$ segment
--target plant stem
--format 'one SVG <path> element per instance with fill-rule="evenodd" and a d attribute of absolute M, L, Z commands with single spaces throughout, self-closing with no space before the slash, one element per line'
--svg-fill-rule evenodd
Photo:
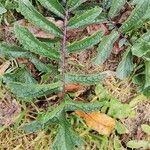
<path fill-rule="evenodd" d="M 64 99 L 65 93 L 65 63 L 66 51 L 67 37 L 67 29 L 68 15 L 68 11 L 66 10 L 64 19 L 63 30 L 63 38 L 61 52 L 61 74 L 63 87 L 62 94 L 62 99 Z"/>

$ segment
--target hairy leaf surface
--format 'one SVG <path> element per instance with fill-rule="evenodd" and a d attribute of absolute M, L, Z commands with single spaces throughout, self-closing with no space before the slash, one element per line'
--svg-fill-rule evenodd
<path fill-rule="evenodd" d="M 120 31 L 124 33 L 125 33 L 139 27 L 139 24 L 143 23 L 145 19 L 144 20 L 142 19 L 149 7 L 149 0 L 144 0 L 140 2 L 140 4 L 136 6 L 136 7 L 133 11 L 129 17 L 123 24 L 120 28 Z"/>
<path fill-rule="evenodd" d="M 112 18 L 118 15 L 118 14 L 124 5 L 125 5 L 126 1 L 127 0 L 112 0 L 112 2 L 111 7 L 109 11 L 108 16 Z"/>
<path fill-rule="evenodd" d="M 22 98 L 34 98 L 44 96 L 48 94 L 50 94 L 54 92 L 57 92 L 61 90 L 60 83 L 58 82 L 59 83 L 45 84 L 30 84 L 18 82 L 9 82 L 7 86 L 8 86 L 8 87 L 12 92 L 13 93 L 19 97 Z"/>
<path fill-rule="evenodd" d="M 102 10 L 100 7 L 96 7 L 91 9 L 89 10 L 88 10 L 81 15 L 77 16 L 79 15 L 77 15 L 70 19 L 68 25 L 68 29 L 73 29 L 82 27 L 87 25 L 90 24 L 94 23 L 96 18 L 99 16 Z"/>
<path fill-rule="evenodd" d="M 67 4 L 68 8 L 69 6 L 69 11 L 73 11 L 74 10 L 78 7 L 83 3 L 87 1 L 88 0 L 69 0 Z"/>
<path fill-rule="evenodd" d="M 106 78 L 108 74 L 105 72 L 101 73 L 95 74 L 83 75 L 68 74 L 65 75 L 65 82 L 68 83 L 74 83 L 87 84 L 92 85 L 96 84 L 100 82 Z"/>
<path fill-rule="evenodd" d="M 133 59 L 130 49 L 128 49 L 124 54 L 122 59 L 118 66 L 116 73 L 117 77 L 122 80 L 128 77 L 133 70 Z"/>
<path fill-rule="evenodd" d="M 58 16 L 62 18 L 64 18 L 65 11 L 63 7 L 58 1 L 59 0 L 38 0 L 43 6 Z"/>
<path fill-rule="evenodd" d="M 110 55 L 113 47 L 114 42 L 119 38 L 119 33 L 116 31 L 112 31 L 110 34 L 104 37 L 103 38 L 97 49 L 98 53 L 96 57 L 95 59 L 94 57 L 93 63 L 97 65 L 103 64 Z"/>
<path fill-rule="evenodd" d="M 24 17 L 38 27 L 48 32 L 60 37 L 61 35 L 62 37 L 62 31 L 53 23 L 48 20 L 43 16 L 33 7 L 29 1 L 30 0 L 19 0 L 19 10 Z"/>
<path fill-rule="evenodd" d="M 78 51 L 84 50 L 92 47 L 96 44 L 99 43 L 103 34 L 103 32 L 101 31 L 99 31 L 95 33 L 91 36 L 83 39 L 79 41 L 77 41 L 73 43 L 72 43 L 67 47 L 67 51 L 70 53 L 72 53 Z"/>
<path fill-rule="evenodd" d="M 23 45 L 25 49 L 37 54 L 47 57 L 51 59 L 58 60 L 59 58 L 59 54 L 56 50 L 52 49 L 46 45 L 47 44 L 41 42 L 33 36 L 31 32 L 30 33 L 28 29 L 27 29 L 17 25 L 15 28 L 15 32 L 16 36 L 21 44 Z"/>

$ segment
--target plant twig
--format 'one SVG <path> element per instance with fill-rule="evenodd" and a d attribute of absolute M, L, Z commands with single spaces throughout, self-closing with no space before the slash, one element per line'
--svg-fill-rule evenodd
<path fill-rule="evenodd" d="M 67 29 L 68 15 L 68 11 L 66 10 L 64 19 L 63 30 L 63 38 L 61 52 L 61 75 L 63 87 L 62 94 L 62 99 L 64 99 L 65 93 L 65 63 L 66 51 L 67 37 Z"/>

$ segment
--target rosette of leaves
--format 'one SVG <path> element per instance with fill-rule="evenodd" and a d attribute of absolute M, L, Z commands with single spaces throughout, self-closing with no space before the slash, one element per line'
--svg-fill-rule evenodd
<path fill-rule="evenodd" d="M 102 10 L 99 6 L 96 6 L 91 8 L 82 14 L 73 15 L 72 11 L 73 11 L 78 7 L 85 1 L 79 0 L 70 0 L 66 2 L 61 3 L 56 0 L 38 0 L 43 6 L 54 14 L 63 21 L 63 28 L 59 27 L 53 22 L 47 19 L 40 13 L 36 9 L 29 0 L 18 0 L 18 6 L 17 11 L 21 13 L 27 20 L 39 28 L 48 33 L 54 35 L 57 39 L 57 43 L 49 42 L 45 42 L 42 40 L 37 38 L 26 28 L 15 23 L 14 32 L 21 46 L 17 46 L 4 43 L 0 43 L 0 53 L 2 58 L 11 60 L 15 60 L 19 58 L 24 58 L 29 60 L 35 67 L 39 72 L 44 73 L 51 75 L 55 71 L 57 72 L 50 83 L 44 84 L 40 84 L 32 75 L 30 71 L 27 67 L 23 65 L 19 65 L 18 69 L 12 70 L 7 70 L 5 74 L 2 76 L 3 82 L 8 89 L 20 99 L 29 102 L 41 97 L 46 96 L 50 94 L 61 92 L 62 94 L 62 103 L 56 108 L 52 111 L 48 112 L 39 119 L 29 125 L 25 126 L 26 131 L 35 131 L 44 128 L 47 124 L 55 123 L 59 125 L 59 130 L 53 145 L 52 144 L 52 149 L 65 149 L 71 150 L 83 143 L 83 142 L 72 130 L 70 125 L 65 116 L 67 111 L 81 110 L 89 112 L 98 110 L 102 107 L 102 103 L 97 102 L 91 103 L 78 103 L 67 100 L 65 90 L 65 85 L 72 83 L 79 83 L 89 85 L 93 85 L 103 80 L 108 74 L 107 72 L 103 72 L 95 74 L 83 75 L 85 74 L 71 74 L 70 72 L 66 72 L 65 65 L 66 54 L 74 53 L 80 51 L 87 50 L 100 42 L 103 35 L 103 31 L 98 31 L 92 35 L 72 43 L 67 43 L 67 35 L 69 30 L 80 28 L 84 28 L 89 25 L 95 23 L 98 16 L 101 14 Z M 49 60 L 52 64 L 47 64 L 43 63 L 39 58 L 43 57 Z M 110 37 L 114 40 L 116 34 L 115 30 Z M 54 66 L 53 64 L 57 64 Z"/>

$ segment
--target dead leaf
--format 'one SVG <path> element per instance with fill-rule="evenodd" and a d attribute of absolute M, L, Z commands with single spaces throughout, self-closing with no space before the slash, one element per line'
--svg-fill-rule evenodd
<path fill-rule="evenodd" d="M 117 55 L 118 54 L 125 49 L 125 46 L 122 46 L 120 49 L 119 46 L 118 42 L 119 42 L 118 40 L 117 42 L 115 42 L 113 46 L 112 53 Z"/>
<path fill-rule="evenodd" d="M 77 84 L 69 84 L 65 85 L 65 92 L 75 92 L 80 91 L 84 89 L 85 89 L 85 87 L 81 85 Z"/>
<path fill-rule="evenodd" d="M 103 30 L 104 31 L 104 35 L 107 35 L 109 32 L 108 27 L 104 24 L 97 24 L 95 25 L 91 25 L 87 27 L 87 30 L 88 34 L 92 35 L 94 33 L 100 30 Z"/>
<path fill-rule="evenodd" d="M 107 135 L 107 136 L 111 133 L 115 126 L 115 120 L 107 115 L 103 113 L 98 112 L 94 112 L 88 113 L 81 111 L 75 111 L 75 113 L 79 116 L 84 119 L 87 125 L 88 126 L 94 130 L 96 130 L 96 131 L 100 133 L 98 134 Z"/>
<path fill-rule="evenodd" d="M 10 65 L 10 63 L 11 62 L 7 61 L 1 65 L 0 68 L 0 75 L 4 75 L 5 71 L 7 70 Z"/>
<path fill-rule="evenodd" d="M 21 108 L 19 104 L 16 100 L 9 100 L 9 102 L 3 101 L 0 102 L 0 125 L 3 125 L 8 126 L 14 123 L 15 123 L 15 122 L 18 118 L 21 111 Z"/>

